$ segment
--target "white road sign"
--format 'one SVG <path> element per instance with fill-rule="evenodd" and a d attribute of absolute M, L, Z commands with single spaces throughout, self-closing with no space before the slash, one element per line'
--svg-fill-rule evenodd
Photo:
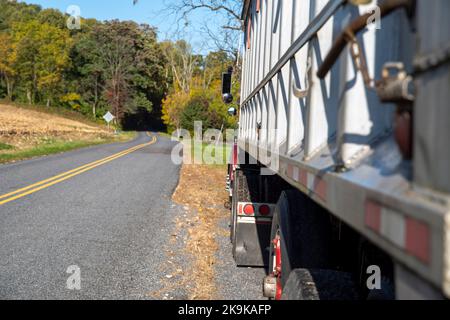
<path fill-rule="evenodd" d="M 115 117 L 108 111 L 103 117 L 105 121 L 109 124 L 110 122 L 114 120 Z"/>

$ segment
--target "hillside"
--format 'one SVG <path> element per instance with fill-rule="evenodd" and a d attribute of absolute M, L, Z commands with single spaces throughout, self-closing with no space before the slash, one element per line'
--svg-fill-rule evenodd
<path fill-rule="evenodd" d="M 0 162 L 16 160 L 68 150 L 89 145 L 124 139 L 124 136 L 115 137 L 112 132 L 108 132 L 107 128 L 86 120 L 78 120 L 62 115 L 9 105 L 0 104 Z"/>

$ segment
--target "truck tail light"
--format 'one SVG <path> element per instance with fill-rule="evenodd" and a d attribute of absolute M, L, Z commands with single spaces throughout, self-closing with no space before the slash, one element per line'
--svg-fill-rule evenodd
<path fill-rule="evenodd" d="M 270 207 L 267 205 L 261 205 L 259 209 L 259 213 L 263 216 L 266 216 L 270 215 L 271 211 Z"/>
<path fill-rule="evenodd" d="M 249 204 L 244 206 L 244 210 L 243 210 L 245 215 L 250 216 L 254 215 L 255 213 L 254 206 Z"/>
<path fill-rule="evenodd" d="M 241 202 L 237 204 L 237 209 L 238 215 L 243 216 L 249 217 L 260 218 L 263 220 L 260 221 L 266 221 L 264 219 L 271 218 L 271 216 L 274 211 L 275 206 L 274 204 L 264 203 L 257 203 Z"/>

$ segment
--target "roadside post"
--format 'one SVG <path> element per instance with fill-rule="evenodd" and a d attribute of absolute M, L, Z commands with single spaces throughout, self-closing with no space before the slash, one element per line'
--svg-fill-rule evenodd
<path fill-rule="evenodd" d="M 110 123 L 115 119 L 114 115 L 113 115 L 108 111 L 103 117 L 103 119 L 107 122 L 108 128 L 109 131 L 110 129 Z"/>

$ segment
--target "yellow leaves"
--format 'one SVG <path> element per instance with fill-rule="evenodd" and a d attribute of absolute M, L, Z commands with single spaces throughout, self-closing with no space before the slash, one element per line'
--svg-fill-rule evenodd
<path fill-rule="evenodd" d="M 62 103 L 68 106 L 74 110 L 76 111 L 80 111 L 82 110 L 82 106 L 80 104 L 81 96 L 77 93 L 72 92 L 65 95 L 64 95 L 59 99 L 61 103 Z"/>
<path fill-rule="evenodd" d="M 73 110 L 78 111 L 82 110 L 81 109 L 81 105 L 79 104 L 74 104 L 71 106 Z"/>
<path fill-rule="evenodd" d="M 10 36 L 5 33 L 0 33 L 0 73 L 14 74 L 13 65 L 17 56 L 16 54 L 15 47 Z"/>
<path fill-rule="evenodd" d="M 47 23 L 41 23 L 32 19 L 32 21 L 15 23 L 12 27 L 12 35 L 10 41 L 14 44 L 16 53 L 15 58 L 15 63 L 18 75 L 20 76 L 24 83 L 37 83 L 37 90 L 51 90 L 61 82 L 63 70 L 69 66 L 70 60 L 69 53 L 73 42 L 68 31 L 51 25 Z"/>
<path fill-rule="evenodd" d="M 51 73 L 52 74 L 42 75 L 40 76 L 37 82 L 39 90 L 40 89 L 42 89 L 46 87 L 50 86 L 59 82 L 60 80 L 60 76 L 59 74 Z"/>
<path fill-rule="evenodd" d="M 67 103 L 81 100 L 81 96 L 79 94 L 75 93 L 68 93 L 60 98 L 60 101 L 64 103 Z"/>
<path fill-rule="evenodd" d="M 180 119 L 181 113 L 185 106 L 188 102 L 190 98 L 190 95 L 183 92 L 184 91 L 179 91 L 168 95 L 163 101 L 162 110 L 163 115 L 162 118 L 166 125 L 171 125 L 177 127 L 179 126 Z"/>

